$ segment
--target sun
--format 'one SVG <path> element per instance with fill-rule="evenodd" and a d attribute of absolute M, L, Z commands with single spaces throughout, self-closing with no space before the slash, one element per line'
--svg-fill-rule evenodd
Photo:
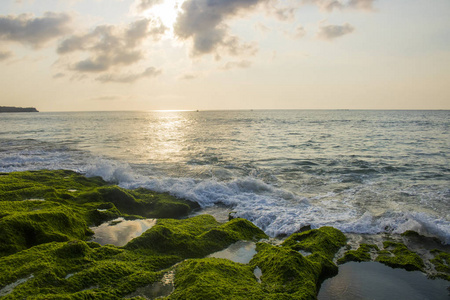
<path fill-rule="evenodd" d="M 180 7 L 183 1 L 177 0 L 166 0 L 162 3 L 154 6 L 143 13 L 147 17 L 156 17 L 160 19 L 165 26 L 172 30 L 177 18 L 178 14 L 180 10 Z"/>

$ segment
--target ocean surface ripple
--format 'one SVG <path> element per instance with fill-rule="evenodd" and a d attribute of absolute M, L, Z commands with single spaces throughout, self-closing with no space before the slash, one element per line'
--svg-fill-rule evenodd
<path fill-rule="evenodd" d="M 436 236 L 446 243 L 450 244 L 450 164 L 449 160 L 450 138 L 450 111 L 334 111 L 280 110 L 274 111 L 135 112 L 94 112 L 21 114 L 2 114 L 0 120 L 0 172 L 42 169 L 70 169 L 84 173 L 89 176 L 99 176 L 127 188 L 146 187 L 196 201 L 204 208 L 221 206 L 241 217 L 249 219 L 272 236 L 292 233 L 307 225 L 315 228 L 326 225 L 334 226 L 345 232 L 374 234 L 385 232 L 400 233 L 411 229 L 426 235 Z"/>

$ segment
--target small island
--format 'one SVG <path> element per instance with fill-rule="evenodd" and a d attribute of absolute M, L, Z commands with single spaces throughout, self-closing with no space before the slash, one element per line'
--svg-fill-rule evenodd
<path fill-rule="evenodd" d="M 23 108 L 21 107 L 2 106 L 0 106 L 0 107 L 0 113 L 7 113 L 24 112 L 39 112 L 36 108 L 32 107 Z"/>

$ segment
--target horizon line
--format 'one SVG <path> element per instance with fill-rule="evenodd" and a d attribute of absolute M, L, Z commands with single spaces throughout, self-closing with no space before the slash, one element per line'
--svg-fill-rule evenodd
<path fill-rule="evenodd" d="M 342 108 L 256 108 L 254 109 L 152 109 L 130 110 L 53 110 L 39 110 L 39 112 L 49 113 L 70 112 L 163 112 L 202 112 L 225 111 L 446 111 L 450 110 L 450 108 L 435 109 L 431 108 L 416 109 L 396 108 L 385 109 L 383 108 Z"/>

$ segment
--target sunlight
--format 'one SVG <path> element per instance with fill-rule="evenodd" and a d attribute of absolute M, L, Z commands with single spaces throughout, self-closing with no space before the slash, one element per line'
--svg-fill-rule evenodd
<path fill-rule="evenodd" d="M 177 16 L 179 11 L 179 7 L 180 7 L 183 1 L 173 0 L 165 0 L 162 4 L 156 5 L 151 8 L 143 14 L 147 17 L 156 17 L 160 19 L 166 27 L 167 26 L 171 31 L 173 28 L 173 26 L 176 21 Z"/>

